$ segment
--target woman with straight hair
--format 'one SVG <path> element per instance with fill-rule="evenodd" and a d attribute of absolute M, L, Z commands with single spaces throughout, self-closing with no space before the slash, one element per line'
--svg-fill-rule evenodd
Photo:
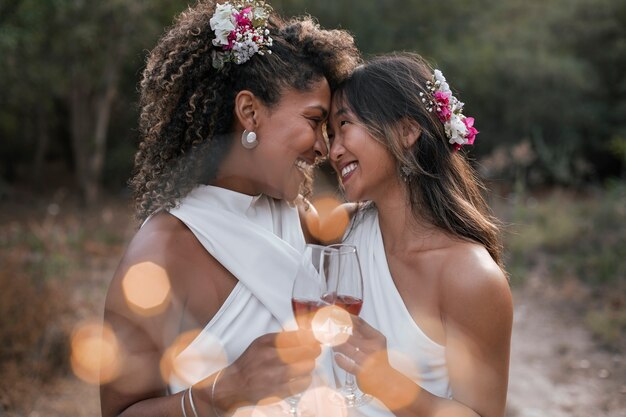
<path fill-rule="evenodd" d="M 501 417 L 505 415 L 512 319 L 512 299 L 506 273 L 503 266 L 498 224 L 482 196 L 483 186 L 466 158 L 463 147 L 473 144 L 477 133 L 473 118 L 464 116 L 463 104 L 453 94 L 441 71 L 435 70 L 418 55 L 405 53 L 378 57 L 357 68 L 334 92 L 328 131 L 331 146 L 330 161 L 337 174 L 353 218 L 343 243 L 354 244 L 359 252 L 364 278 L 363 306 L 359 317 L 354 317 L 353 333 L 346 343 L 335 348 L 337 364 L 348 372 L 356 375 L 359 388 L 377 400 L 358 409 L 363 415 L 382 416 L 458 417 L 462 416 Z"/>

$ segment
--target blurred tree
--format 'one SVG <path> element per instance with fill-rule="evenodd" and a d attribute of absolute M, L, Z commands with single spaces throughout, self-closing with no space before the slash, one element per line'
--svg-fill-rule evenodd
<path fill-rule="evenodd" d="M 586 119 L 589 123 L 581 129 L 584 133 L 585 139 L 582 148 L 591 164 L 595 167 L 600 177 L 619 172 L 619 161 L 625 170 L 624 158 L 612 151 L 612 139 L 626 136 L 626 0 L 595 0 L 593 1 L 580 1 L 572 8 L 571 15 L 555 28 L 555 35 L 563 39 L 565 49 L 580 61 L 584 70 L 584 79 L 587 86 L 583 104 L 588 109 Z"/>
<path fill-rule="evenodd" d="M 626 0 L 396 0 L 378 1 L 334 0 L 271 0 L 272 5 L 284 15 L 313 14 L 325 28 L 340 27 L 352 31 L 365 56 L 397 50 L 417 51 L 443 70 L 462 100 L 468 103 L 466 113 L 476 117 L 480 144 L 470 151 L 479 157 L 504 150 L 510 154 L 517 143 L 529 142 L 536 157 L 527 170 L 535 183 L 546 182 L 572 185 L 623 173 L 625 161 L 608 146 L 611 138 L 626 137 L 626 72 Z M 137 122 L 136 89 L 146 50 L 154 45 L 161 31 L 186 4 L 185 0 L 111 0 L 103 3 L 91 0 L 7 0 L 0 2 L 0 176 L 9 183 L 25 177 L 46 179 L 45 160 L 66 161 L 87 200 L 94 200 L 101 181 L 123 184 L 131 168 Z M 505 178 L 514 178 L 514 170 L 497 174 Z"/>
<path fill-rule="evenodd" d="M 10 21 L 1 22 L 0 50 L 6 59 L 0 67 L 3 89 L 8 92 L 2 103 L 3 109 L 0 113 L 0 132 L 8 136 L 13 144 L 2 148 L 22 155 L 15 163 L 33 158 L 29 170 L 36 181 L 41 174 L 43 162 L 48 151 L 50 134 L 55 132 L 55 125 L 69 134 L 75 180 L 86 202 L 90 204 L 97 201 L 104 167 L 112 109 L 118 94 L 119 83 L 129 57 L 153 43 L 168 19 L 182 8 L 182 2 L 173 0 L 141 1 L 110 0 L 105 2 L 84 0 L 62 1 L 23 0 L 14 4 Z M 140 67 L 136 67 L 132 76 L 135 80 Z M 27 142 L 29 147 L 20 147 L 19 141 Z M 15 169 L 6 169 L 9 178 Z M 127 95 L 126 100 L 135 100 Z"/>

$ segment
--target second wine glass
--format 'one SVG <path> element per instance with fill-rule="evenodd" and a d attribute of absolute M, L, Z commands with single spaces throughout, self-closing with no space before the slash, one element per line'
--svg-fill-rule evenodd
<path fill-rule="evenodd" d="M 322 261 L 328 287 L 335 290 L 328 292 L 333 294 L 333 304 L 353 315 L 359 315 L 363 304 L 363 279 L 356 246 L 341 244 L 326 246 L 322 256 Z M 354 375 L 345 371 L 345 381 L 341 390 L 348 407 L 358 407 L 370 401 L 372 397 L 361 392 L 357 386 Z"/>

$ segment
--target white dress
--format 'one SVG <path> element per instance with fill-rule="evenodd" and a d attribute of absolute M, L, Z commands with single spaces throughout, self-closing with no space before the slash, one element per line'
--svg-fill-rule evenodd
<path fill-rule="evenodd" d="M 356 245 L 361 265 L 364 282 L 363 306 L 360 315 L 365 321 L 385 335 L 388 345 L 390 364 L 431 393 L 440 397 L 451 398 L 451 394 L 445 356 L 445 347 L 431 340 L 414 321 L 404 303 L 395 285 L 389 269 L 384 249 L 377 211 L 372 208 L 357 216 L 356 223 L 343 242 Z M 392 415 L 381 403 L 374 401 L 368 406 L 360 407 L 355 415 L 374 416 L 388 416 Z"/>
<path fill-rule="evenodd" d="M 286 203 L 263 195 L 251 196 L 213 186 L 199 186 L 183 199 L 178 207 L 168 211 L 186 225 L 210 254 L 238 279 L 237 284 L 216 314 L 185 349 L 175 356 L 173 367 L 174 371 L 169 380 L 169 390 L 173 393 L 180 391 L 225 367 L 238 358 L 254 339 L 264 334 L 294 328 L 295 324 L 291 307 L 291 291 L 293 282 L 305 245 L 297 210 Z M 327 358 L 318 360 L 319 368 L 314 377 L 314 385 L 325 385 L 330 378 L 321 374 L 330 368 Z M 285 407 L 284 403 L 265 408 L 262 415 L 281 415 L 283 410 L 276 411 L 276 407 Z M 248 415 L 250 410 L 242 409 L 242 415 Z M 317 406 L 309 404 L 309 409 Z"/>

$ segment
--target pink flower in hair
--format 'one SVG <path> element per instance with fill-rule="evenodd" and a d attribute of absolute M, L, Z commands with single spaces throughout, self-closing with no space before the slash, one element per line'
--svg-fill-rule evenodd
<path fill-rule="evenodd" d="M 455 150 L 459 150 L 463 145 L 473 144 L 478 133 L 477 129 L 473 127 L 474 123 L 474 117 L 465 117 L 462 112 L 464 104 L 457 99 L 453 94 L 447 81 L 440 70 L 435 69 L 433 75 L 432 79 L 426 82 L 426 88 L 430 94 L 423 91 L 419 93 L 422 101 L 429 112 L 434 112 L 444 127 L 446 136 L 449 140 Z"/>
<path fill-rule="evenodd" d="M 252 23 L 250 19 L 250 13 L 252 9 L 252 7 L 247 7 L 240 12 L 234 14 L 237 24 L 237 26 L 242 27 L 248 27 L 252 28 Z"/>
<path fill-rule="evenodd" d="M 464 122 L 468 132 L 466 136 L 467 142 L 466 144 L 470 144 L 470 145 L 474 143 L 476 136 L 479 132 L 476 128 L 473 127 L 474 123 L 474 118 L 472 117 L 467 117 L 463 119 L 463 123 Z"/>
<path fill-rule="evenodd" d="M 451 112 L 449 101 L 451 94 L 447 92 L 438 91 L 434 94 L 435 102 L 436 114 L 441 122 L 444 123 L 450 119 L 452 113 Z"/>

